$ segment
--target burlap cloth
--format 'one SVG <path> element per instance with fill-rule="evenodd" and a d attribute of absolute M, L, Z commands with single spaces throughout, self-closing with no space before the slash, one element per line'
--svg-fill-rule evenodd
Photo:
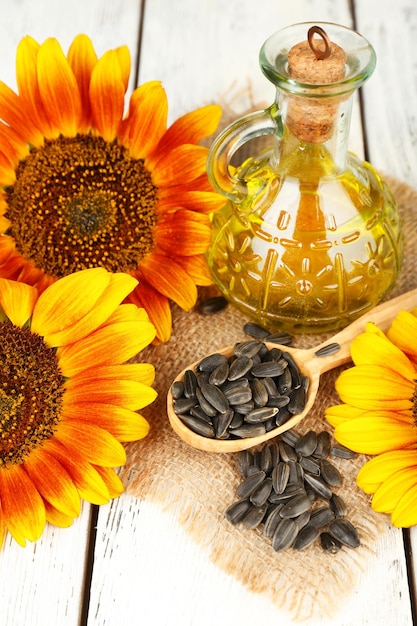
<path fill-rule="evenodd" d="M 218 454 L 199 451 L 185 444 L 170 427 L 166 411 L 166 393 L 175 375 L 191 362 L 220 348 L 249 337 L 242 332 L 246 317 L 230 306 L 213 316 L 203 316 L 196 310 L 186 314 L 173 305 L 173 335 L 167 344 L 148 347 L 137 360 L 153 363 L 156 369 L 155 386 L 159 395 L 154 404 L 142 411 L 151 425 L 151 432 L 145 439 L 127 446 L 128 461 L 120 473 L 128 494 L 158 502 L 165 509 L 173 507 L 180 522 L 196 542 L 206 550 L 215 564 L 238 579 L 252 591 L 266 593 L 276 605 L 289 611 L 292 619 L 305 620 L 320 615 L 333 616 L 343 605 L 343 599 L 355 589 L 355 585 L 378 541 L 389 527 L 390 517 L 372 512 L 369 497 L 359 490 L 355 482 L 357 471 L 366 459 L 362 454 L 352 461 L 343 460 L 335 461 L 344 476 L 344 486 L 336 490 L 348 504 L 349 518 L 359 531 L 362 545 L 356 550 L 344 548 L 336 555 L 325 554 L 318 544 L 300 552 L 291 549 L 283 553 L 276 553 L 272 548 L 270 539 L 264 538 L 261 529 L 252 530 L 230 524 L 224 517 L 224 510 L 236 499 L 235 490 L 242 479 L 237 466 L 237 454 Z M 406 235 L 405 262 L 391 297 L 417 286 L 416 259 L 415 250 L 417 238 L 417 192 L 405 184 L 387 178 L 399 205 Z M 332 431 L 323 416 L 325 407 L 340 402 L 333 386 L 341 368 L 322 375 L 318 396 L 314 408 L 296 429 L 302 433 L 309 429 Z M 313 347 L 329 336 L 295 336 L 293 345 L 300 347 Z M 213 289 L 201 289 L 201 297 L 212 295 Z"/>

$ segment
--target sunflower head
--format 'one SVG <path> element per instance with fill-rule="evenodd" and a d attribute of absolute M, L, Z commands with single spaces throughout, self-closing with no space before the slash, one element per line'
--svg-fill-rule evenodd
<path fill-rule="evenodd" d="M 198 143 L 216 130 L 222 110 L 216 105 L 206 106 L 186 114 L 167 127 L 168 103 L 161 82 L 151 81 L 136 88 L 125 106 L 130 70 L 130 54 L 125 46 L 105 52 L 99 59 L 88 36 L 76 36 L 66 56 L 57 41 L 51 38 L 40 45 L 30 36 L 20 42 L 17 52 L 17 94 L 0 81 L 0 233 L 0 276 L 44 288 L 55 280 L 84 269 L 101 267 L 111 272 L 129 273 L 139 281 L 128 300 L 146 309 L 161 342 L 168 340 L 171 330 L 170 300 L 187 311 L 195 305 L 198 285 L 211 284 L 211 278 L 204 256 L 210 243 L 211 233 L 209 215 L 224 204 L 224 199 L 211 188 L 206 175 L 207 149 Z"/>
<path fill-rule="evenodd" d="M 155 400 L 154 366 L 144 363 L 126 363 L 155 338 L 155 329 L 144 310 L 134 305 L 121 303 L 136 285 L 136 280 L 128 274 L 113 274 L 101 268 L 92 268 L 60 278 L 39 294 L 37 288 L 0 277 L 0 544 L 7 529 L 20 544 L 38 539 L 47 521 L 62 527 L 68 526 L 79 513 L 82 498 L 94 504 L 105 503 L 122 492 L 124 488 L 113 469 L 125 463 L 124 442 L 140 439 L 148 434 L 149 424 L 137 411 Z"/>
<path fill-rule="evenodd" d="M 408 527 L 417 523 L 417 312 L 402 311 L 396 317 L 386 335 L 373 324 L 368 324 L 365 332 L 356 337 L 351 346 L 351 354 L 354 366 L 342 372 L 336 382 L 336 388 L 343 403 L 326 410 L 326 418 L 334 427 L 334 435 L 339 442 L 357 452 L 373 456 L 360 470 L 357 477 L 357 483 L 365 492 L 373 494 L 372 503 L 373 510 L 389 513 L 395 526 Z"/>

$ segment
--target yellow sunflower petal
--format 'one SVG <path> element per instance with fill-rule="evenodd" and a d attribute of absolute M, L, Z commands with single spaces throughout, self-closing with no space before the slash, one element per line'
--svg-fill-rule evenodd
<path fill-rule="evenodd" d="M 150 428 L 149 424 L 145 418 L 137 413 L 128 409 L 118 406 L 98 402 L 75 401 L 66 403 L 65 410 L 65 417 L 69 419 L 76 419 L 80 421 L 85 421 L 106 430 L 121 442 L 126 442 L 139 440 L 145 437 L 148 433 Z"/>
<path fill-rule="evenodd" d="M 34 306 L 39 294 L 35 288 L 25 284 L 0 278 L 0 305 L 6 315 L 14 325 L 22 327 L 28 321 L 32 314 Z"/>
<path fill-rule="evenodd" d="M 184 209 L 180 209 L 174 213 L 166 215 L 159 220 L 155 235 L 155 244 L 168 253 L 168 255 L 175 256 L 179 250 L 182 256 L 189 256 L 203 254 L 207 251 L 211 241 L 211 229 L 209 220 L 207 216 Z"/>
<path fill-rule="evenodd" d="M 67 528 L 72 526 L 74 519 L 58 510 L 54 507 L 47 501 L 44 502 L 46 514 L 46 521 L 60 528 Z"/>
<path fill-rule="evenodd" d="M 416 440 L 417 431 L 415 426 L 395 419 L 369 413 L 367 416 L 345 421 L 336 426 L 334 433 L 336 439 L 345 446 L 357 452 L 367 454 L 379 454 L 387 451 L 405 447 L 414 443 Z"/>
<path fill-rule="evenodd" d="M 392 512 L 391 517 L 393 525 L 402 528 L 408 528 L 417 525 L 417 484 L 415 484 L 406 491 L 398 501 Z"/>
<path fill-rule="evenodd" d="M 132 321 L 111 324 L 104 326 L 76 343 L 58 350 L 60 366 L 64 376 L 74 376 L 85 369 L 105 365 L 122 364 L 137 354 L 155 338 L 155 328 L 150 322 Z"/>
<path fill-rule="evenodd" d="M 126 274 L 113 274 L 99 267 L 78 272 L 67 276 L 49 286 L 41 295 L 35 306 L 32 322 L 32 330 L 45 337 L 46 341 L 52 346 L 64 345 L 75 342 L 86 336 L 108 319 L 112 312 L 137 284 L 136 279 Z"/>
<path fill-rule="evenodd" d="M 77 134 L 82 113 L 82 107 L 81 98 L 76 79 L 66 58 L 57 40 L 49 37 L 39 48 L 37 65 L 39 90 L 43 106 L 52 125 L 56 129 L 57 133 L 72 137 Z"/>
<path fill-rule="evenodd" d="M 365 410 L 354 407 L 347 404 L 340 404 L 329 407 L 325 411 L 325 416 L 328 422 L 334 427 L 335 427 L 347 420 L 356 419 L 354 418 L 362 416 L 367 413 Z"/>
<path fill-rule="evenodd" d="M 117 56 L 119 64 L 121 75 L 122 80 L 124 88 L 125 93 L 127 90 L 130 76 L 131 68 L 131 58 L 129 49 L 127 45 L 123 45 L 115 48 L 115 52 Z"/>
<path fill-rule="evenodd" d="M 0 496 L 4 518 L 7 525 L 16 530 L 19 535 L 31 541 L 36 541 L 41 535 L 44 529 L 46 520 L 45 515 L 45 509 L 42 499 L 30 478 L 19 464 L 7 469 L 0 469 Z"/>
<path fill-rule="evenodd" d="M 409 491 L 416 488 L 417 484 L 417 475 L 416 468 L 412 467 L 398 471 L 388 477 L 378 488 L 375 492 L 372 499 L 372 508 L 378 512 L 392 513 L 403 496 Z"/>
<path fill-rule="evenodd" d="M 111 434 L 100 428 L 77 420 L 61 421 L 54 437 L 61 443 L 72 453 L 77 450 L 87 462 L 97 465 L 102 465 L 110 467 L 117 467 L 123 465 L 126 461 L 126 454 L 122 445 Z"/>
<path fill-rule="evenodd" d="M 417 466 L 417 450 L 393 450 L 374 457 L 368 461 L 362 466 L 357 475 L 357 485 L 366 493 L 374 493 L 379 486 L 391 475 L 400 470 L 413 466 Z"/>
<path fill-rule="evenodd" d="M 417 319 L 410 311 L 401 311 L 394 319 L 390 328 L 387 333 L 388 338 L 397 346 L 407 354 L 417 356 L 417 342 L 415 339 L 417 336 Z"/>
<path fill-rule="evenodd" d="M 123 74 L 120 65 L 119 54 L 113 50 L 109 50 L 100 58 L 93 70 L 90 85 L 90 99 L 94 124 L 106 142 L 110 142 L 115 139 L 123 116 L 125 87 Z"/>
<path fill-rule="evenodd" d="M 87 130 L 92 124 L 90 99 L 89 94 L 91 75 L 94 68 L 97 63 L 97 56 L 90 38 L 86 35 L 78 35 L 73 41 L 69 49 L 67 57 L 71 68 L 77 81 L 80 93 L 82 104 L 82 120 L 80 120 L 81 130 Z"/>
<path fill-rule="evenodd" d="M 33 451 L 25 462 L 24 467 L 36 488 L 43 498 L 61 512 L 72 518 L 77 517 L 80 512 L 80 498 L 76 488 L 71 478 L 67 472 L 57 460 L 42 449 L 38 449 Z"/>
<path fill-rule="evenodd" d="M 81 498 L 93 504 L 99 505 L 108 503 L 110 499 L 109 491 L 106 485 L 97 471 L 74 446 L 66 447 L 55 438 L 51 438 L 44 443 L 44 449 L 57 459 L 69 473 L 76 487 Z"/>
<path fill-rule="evenodd" d="M 183 268 L 178 263 L 162 254 L 153 253 L 146 256 L 141 263 L 141 270 L 147 282 L 156 290 L 175 302 L 183 309 L 188 311 L 195 305 L 197 297 L 197 290 L 193 281 Z"/>
<path fill-rule="evenodd" d="M 383 365 L 358 365 L 346 370 L 341 373 L 336 382 L 336 389 L 342 401 L 360 408 L 372 410 L 402 410 L 409 409 L 412 405 L 410 400 L 414 393 L 414 383 L 406 379 L 399 373 L 392 371 Z"/>
<path fill-rule="evenodd" d="M 96 465 L 95 469 L 103 481 L 107 488 L 109 492 L 110 498 L 116 498 L 120 496 L 124 491 L 124 487 L 122 482 L 118 476 L 112 468 L 97 466 Z"/>
<path fill-rule="evenodd" d="M 411 381 L 415 380 L 417 373 L 415 367 L 401 350 L 382 334 L 377 334 L 366 332 L 360 334 L 352 341 L 350 349 L 351 355 L 353 360 L 356 365 L 366 365 L 370 364 L 377 365 L 382 365 L 388 369 L 396 372 L 400 372 L 403 377 Z"/>
<path fill-rule="evenodd" d="M 186 182 L 198 178 L 206 169 L 206 164 L 208 151 L 205 147 L 186 144 L 179 146 L 161 158 L 152 170 L 152 178 L 155 185 L 162 188 L 175 184 L 180 179 Z"/>
<path fill-rule="evenodd" d="M 168 110 L 168 104 L 166 94 L 160 81 L 150 81 L 136 88 L 131 96 L 128 117 L 126 121 L 123 143 L 129 148 L 129 152 L 132 157 L 136 159 L 148 157 L 163 135 L 166 129 Z"/>

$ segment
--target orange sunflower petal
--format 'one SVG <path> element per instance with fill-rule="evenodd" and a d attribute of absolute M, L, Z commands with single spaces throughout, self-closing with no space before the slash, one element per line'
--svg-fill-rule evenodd
<path fill-rule="evenodd" d="M 95 366 L 90 369 L 85 369 L 74 377 L 79 383 L 84 380 L 89 379 L 98 379 L 107 384 L 105 381 L 124 380 L 132 380 L 149 386 L 153 384 L 155 379 L 155 366 L 149 363 L 124 363 L 122 366 L 118 365 L 109 365 Z"/>
<path fill-rule="evenodd" d="M 19 535 L 31 541 L 35 541 L 41 536 L 46 522 L 44 505 L 42 499 L 32 481 L 20 465 L 16 465 L 8 469 L 0 469 L 0 496 L 4 518 L 7 525 L 15 529 Z"/>
<path fill-rule="evenodd" d="M 32 322 L 32 330 L 42 335 L 51 346 L 65 345 L 85 337 L 106 320 L 120 303 L 136 285 L 137 281 L 132 276 L 125 274 L 113 274 L 100 267 L 96 267 L 71 274 L 50 285 L 41 295 L 35 307 Z M 81 297 L 73 297 L 77 293 Z"/>
<path fill-rule="evenodd" d="M 143 438 L 148 434 L 150 427 L 146 419 L 137 413 L 128 409 L 118 406 L 98 402 L 78 401 L 67 402 L 65 409 L 65 417 L 69 419 L 76 419 L 79 421 L 85 421 L 109 432 L 117 439 L 121 442 L 126 442 L 139 440 Z"/>
<path fill-rule="evenodd" d="M 125 87 L 124 76 L 120 63 L 120 56 L 115 50 L 109 50 L 100 58 L 93 70 L 90 85 L 90 99 L 94 124 L 106 142 L 110 142 L 115 139 L 123 116 Z"/>
<path fill-rule="evenodd" d="M 80 130 L 87 130 L 92 124 L 92 117 L 89 93 L 91 75 L 94 68 L 97 63 L 97 56 L 90 38 L 86 35 L 78 35 L 73 41 L 69 49 L 67 57 L 71 68 L 77 81 L 80 93 L 82 104 L 82 120 L 80 120 Z"/>
<path fill-rule="evenodd" d="M 158 291 L 175 302 L 182 308 L 187 311 L 195 305 L 197 297 L 197 290 L 195 284 L 183 268 L 175 261 L 169 258 L 164 255 L 152 253 L 147 255 L 142 261 L 141 266 L 141 270 L 147 282 Z"/>
<path fill-rule="evenodd" d="M 183 256 L 189 256 L 203 254 L 207 251 L 211 241 L 211 229 L 209 220 L 207 216 L 184 209 L 180 209 L 174 213 L 161 217 L 158 223 L 154 238 L 156 246 L 164 250 L 170 255 L 175 256 L 178 252 Z"/>
<path fill-rule="evenodd" d="M 19 93 L 25 102 L 27 108 L 30 113 L 30 118 L 40 131 L 47 137 L 51 135 L 52 128 L 49 120 L 42 103 L 38 80 L 37 63 L 38 53 L 40 46 L 32 37 L 26 36 L 19 43 L 16 54 L 16 74 Z"/>
<path fill-rule="evenodd" d="M 388 417 L 384 417 L 374 413 L 368 413 L 367 416 L 345 421 L 336 426 L 334 433 L 335 438 L 345 446 L 359 453 L 372 454 L 379 454 L 383 452 L 400 448 L 404 448 L 412 444 L 416 441 L 416 429 L 414 425 Z"/>
<path fill-rule="evenodd" d="M 72 518 L 77 517 L 80 513 L 80 498 L 77 490 L 69 474 L 57 460 L 42 449 L 35 449 L 29 456 L 24 465 L 25 470 L 28 474 L 41 496 L 59 511 Z"/>
<path fill-rule="evenodd" d="M 123 465 L 126 461 L 126 454 L 122 445 L 109 433 L 102 429 L 90 424 L 76 420 L 61 421 L 54 437 L 61 443 L 72 453 L 77 450 L 87 462 L 97 465 L 102 465 L 110 467 L 115 467 Z"/>
<path fill-rule="evenodd" d="M 55 438 L 51 438 L 44 443 L 44 449 L 57 459 L 70 475 L 76 487 L 81 498 L 93 504 L 99 505 L 108 503 L 110 498 L 109 490 L 99 474 L 92 464 L 88 462 L 75 446 L 66 447 Z"/>
<path fill-rule="evenodd" d="M 222 108 L 218 105 L 208 105 L 185 114 L 176 120 L 168 129 L 162 139 L 161 144 L 158 148 L 157 153 L 170 151 L 183 144 L 197 144 L 204 138 L 214 133 L 218 127 L 222 113 Z"/>
<path fill-rule="evenodd" d="M 82 107 L 81 98 L 76 79 L 68 62 L 57 40 L 49 37 L 39 48 L 37 65 L 39 90 L 43 106 L 53 128 L 60 134 L 72 137 L 76 135 L 79 129 L 79 125 L 82 115 Z"/>
<path fill-rule="evenodd" d="M 129 148 L 129 152 L 132 157 L 136 159 L 148 157 L 163 135 L 166 129 L 168 110 L 168 104 L 165 91 L 159 81 L 150 81 L 136 88 L 131 96 L 128 117 L 126 121 L 123 139 L 123 143 Z"/>
<path fill-rule="evenodd" d="M 65 377 L 73 376 L 87 368 L 104 365 L 120 364 L 125 362 L 137 354 L 155 338 L 155 327 L 149 322 L 137 321 L 136 320 L 111 324 L 104 326 L 75 344 L 59 349 L 58 354 L 61 369 Z"/>
<path fill-rule="evenodd" d="M 181 145 L 162 157 L 152 169 L 152 178 L 155 185 L 162 188 L 175 184 L 180 179 L 186 182 L 198 178 L 206 169 L 206 165 L 208 150 L 204 147 L 186 144 L 188 145 Z"/>
<path fill-rule="evenodd" d="M 207 262 L 205 255 L 196 255 L 191 257 L 183 257 L 181 260 L 181 264 L 183 268 L 191 278 L 196 285 L 203 286 L 207 286 L 212 285 L 213 281 Z"/>
<path fill-rule="evenodd" d="M 161 189 L 159 195 L 159 204 L 158 209 L 160 213 L 180 208 L 190 209 L 194 211 L 209 214 L 215 212 L 224 206 L 225 202 L 225 198 L 216 192 L 210 191 L 193 191 L 185 192 L 179 185 L 175 189 L 170 187 L 165 190 Z"/>
<path fill-rule="evenodd" d="M 67 381 L 65 385 L 66 389 L 65 397 L 68 402 L 97 402 L 124 407 L 133 411 L 140 409 L 152 403 L 155 399 L 157 394 L 153 388 L 133 380 L 114 379 L 113 384 L 106 383 L 106 378 L 102 381 L 97 378 L 90 379 L 85 377 L 80 381 L 74 376 Z"/>
<path fill-rule="evenodd" d="M 0 107 L 2 120 L 14 130 L 23 141 L 34 145 L 42 145 L 43 141 L 43 135 L 36 126 L 32 123 L 28 117 L 26 109 L 21 98 L 16 94 L 4 83 L 0 81 Z"/>
<path fill-rule="evenodd" d="M 35 288 L 25 284 L 0 278 L 0 305 L 6 315 L 14 325 L 21 327 L 28 321 L 32 314 L 34 306 L 39 294 Z"/>
<path fill-rule="evenodd" d="M 152 287 L 143 278 L 139 278 L 139 284 L 128 297 L 128 300 L 139 307 L 146 307 L 150 319 L 156 330 L 156 336 L 160 342 L 167 342 L 171 336 L 172 318 L 171 310 L 168 298 Z"/>

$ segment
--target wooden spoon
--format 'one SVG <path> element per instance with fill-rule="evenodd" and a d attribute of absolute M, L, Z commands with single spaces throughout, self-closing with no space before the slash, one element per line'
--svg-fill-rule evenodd
<path fill-rule="evenodd" d="M 173 399 L 170 389 L 167 396 L 167 410 L 170 423 L 173 429 L 186 443 L 198 449 L 211 452 L 228 453 L 243 450 L 261 444 L 298 424 L 310 411 L 315 401 L 319 386 L 320 375 L 351 360 L 350 353 L 350 344 L 354 338 L 365 330 L 367 322 L 374 322 L 383 332 L 387 330 L 396 314 L 403 310 L 409 310 L 417 306 L 417 289 L 415 289 L 379 305 L 343 329 L 332 338 L 315 347 L 308 349 L 298 349 L 265 342 L 269 348 L 276 347 L 291 354 L 298 366 L 301 372 L 309 378 L 309 386 L 305 408 L 302 412 L 292 417 L 284 424 L 262 435 L 258 436 L 231 440 L 213 439 L 196 434 L 181 421 L 173 409 Z M 332 343 L 338 343 L 340 348 L 337 352 L 326 356 L 316 356 L 317 351 Z M 187 367 L 173 381 L 182 380 L 187 369 L 194 369 L 197 363 L 201 361 L 203 357 Z M 216 351 L 230 357 L 233 353 L 233 345 Z"/>

